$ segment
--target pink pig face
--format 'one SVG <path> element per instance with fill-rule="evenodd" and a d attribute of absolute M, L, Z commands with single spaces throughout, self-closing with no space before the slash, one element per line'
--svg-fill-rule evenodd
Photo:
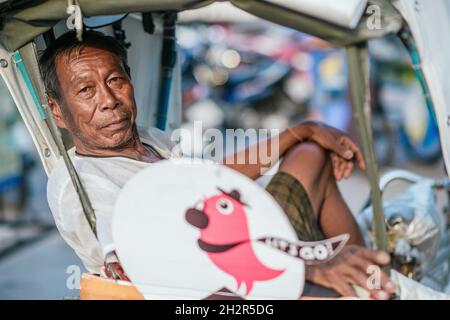
<path fill-rule="evenodd" d="M 228 194 L 221 190 L 220 194 L 203 200 L 203 209 L 200 210 L 192 208 L 187 211 L 186 218 L 189 223 L 201 229 L 201 234 L 200 239 L 207 243 L 215 245 L 225 245 L 232 244 L 243 241 L 249 240 L 249 233 L 247 220 L 245 212 L 245 204 L 240 201 L 240 195 L 238 191 L 234 190 Z"/>

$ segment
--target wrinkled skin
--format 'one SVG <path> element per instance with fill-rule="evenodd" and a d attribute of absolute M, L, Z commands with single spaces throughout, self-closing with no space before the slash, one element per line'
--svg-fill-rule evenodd
<path fill-rule="evenodd" d="M 70 54 L 63 54 L 57 57 L 56 62 L 57 75 L 61 90 L 61 97 L 59 101 L 53 97 L 49 97 L 49 103 L 55 118 L 58 127 L 68 129 L 78 153 L 93 155 L 124 155 L 139 160 L 145 161 L 152 157 L 152 153 L 144 147 L 139 138 L 135 124 L 137 112 L 134 96 L 134 91 L 129 77 L 123 67 L 119 58 L 113 53 L 100 49 L 86 46 L 77 53 L 75 49 Z"/>

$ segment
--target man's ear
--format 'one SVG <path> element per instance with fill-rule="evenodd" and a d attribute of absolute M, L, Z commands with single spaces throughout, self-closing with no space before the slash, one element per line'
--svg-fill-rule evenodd
<path fill-rule="evenodd" d="M 48 97 L 48 100 L 49 106 L 51 110 L 56 123 L 59 128 L 61 128 L 66 129 L 66 125 L 64 119 L 62 115 L 61 108 L 60 104 L 52 97 Z"/>

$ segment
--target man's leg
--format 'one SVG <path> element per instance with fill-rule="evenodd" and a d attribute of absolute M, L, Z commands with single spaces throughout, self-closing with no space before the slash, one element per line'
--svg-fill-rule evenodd
<path fill-rule="evenodd" d="M 290 175 L 300 182 L 306 192 L 311 203 L 312 209 L 319 224 L 323 235 L 327 238 L 339 235 L 347 232 L 350 236 L 349 244 L 354 244 L 363 245 L 363 240 L 357 224 L 350 210 L 344 200 L 337 186 L 334 176 L 330 157 L 322 148 L 313 143 L 302 143 L 292 148 L 284 157 L 280 165 L 279 171 L 284 172 Z"/>

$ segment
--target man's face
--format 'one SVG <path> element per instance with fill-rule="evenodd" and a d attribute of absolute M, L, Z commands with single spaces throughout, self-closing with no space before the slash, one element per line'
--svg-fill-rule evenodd
<path fill-rule="evenodd" d="M 81 145 L 88 149 L 94 150 L 117 149 L 127 145 L 136 134 L 135 128 L 136 110 L 133 88 L 129 78 L 118 56 L 105 50 L 87 46 L 77 53 L 75 49 L 70 55 L 64 54 L 58 56 L 55 62 L 57 74 L 61 91 L 61 101 L 56 102 L 61 112 L 60 117 L 56 116 L 58 126 L 66 128 L 70 133 L 77 147 Z"/>

